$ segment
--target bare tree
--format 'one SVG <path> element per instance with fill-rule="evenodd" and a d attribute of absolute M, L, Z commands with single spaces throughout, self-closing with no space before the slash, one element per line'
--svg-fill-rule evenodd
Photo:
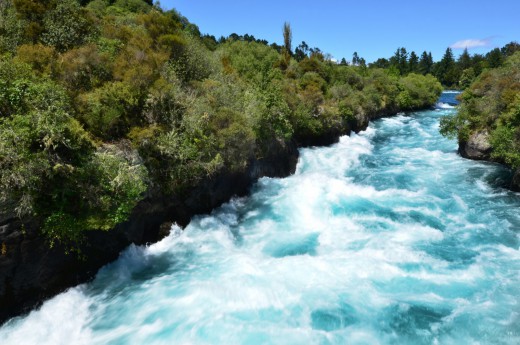
<path fill-rule="evenodd" d="M 283 27 L 283 31 L 284 45 L 282 49 L 283 63 L 284 69 L 288 67 L 290 63 L 290 61 L 292 54 L 292 31 L 289 23 L 285 22 Z"/>

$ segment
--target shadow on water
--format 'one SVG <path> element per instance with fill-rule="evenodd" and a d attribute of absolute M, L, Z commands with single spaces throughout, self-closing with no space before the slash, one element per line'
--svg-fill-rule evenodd
<path fill-rule="evenodd" d="M 324 309 L 318 309 L 311 312 L 311 324 L 313 329 L 327 331 L 333 331 L 344 328 L 356 323 L 358 319 L 353 315 L 356 315 L 356 312 L 354 308 L 348 304 L 342 303 L 338 308 Z"/>
<path fill-rule="evenodd" d="M 508 189 L 510 185 L 513 175 L 513 171 L 497 163 L 481 162 L 481 165 L 479 166 L 472 167 L 467 170 L 467 180 L 474 182 L 479 181 L 483 181 L 485 184 L 494 189 Z M 492 167 L 494 169 L 489 169 Z"/>
<path fill-rule="evenodd" d="M 448 262 L 451 269 L 458 269 L 466 267 L 474 263 L 476 257 L 479 255 L 478 251 L 470 249 L 462 244 L 459 240 L 452 238 L 448 238 L 436 243 L 421 244 L 417 246 L 417 249 L 421 250 L 433 257 Z"/>
<path fill-rule="evenodd" d="M 450 315 L 451 311 L 447 309 L 438 309 L 428 306 L 401 303 L 390 307 L 386 309 L 385 317 L 381 322 L 387 332 L 398 335 L 400 339 L 407 339 L 414 344 L 431 344 L 436 334 L 439 327 L 442 323 L 444 318 Z"/>
<path fill-rule="evenodd" d="M 188 263 L 194 254 L 194 250 L 186 250 L 181 257 L 168 252 L 156 254 L 145 254 L 143 248 L 131 247 L 122 255 L 122 259 L 108 265 L 101 270 L 94 281 L 90 284 L 86 286 L 85 294 L 89 296 L 104 296 L 109 299 L 118 296 L 124 296 L 129 295 L 143 287 L 143 283 L 156 279 L 166 275 L 170 275 L 182 270 L 186 271 Z"/>

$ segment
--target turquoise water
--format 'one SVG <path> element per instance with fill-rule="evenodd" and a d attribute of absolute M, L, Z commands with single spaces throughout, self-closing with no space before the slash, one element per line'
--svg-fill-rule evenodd
<path fill-rule="evenodd" d="M 296 174 L 286 179 L 260 179 L 250 197 L 232 200 L 209 215 L 196 217 L 184 231 L 174 227 L 171 235 L 159 243 L 146 247 L 129 247 L 115 263 L 103 268 L 92 283 L 73 288 L 49 301 L 26 317 L 13 320 L 0 329 L 0 344 L 371 344 L 520 344 L 520 196 L 505 189 L 510 172 L 497 165 L 466 160 L 456 155 L 456 143 L 438 136 L 439 117 L 455 111 L 448 104 L 454 95 L 445 93 L 437 110 L 419 112 L 375 121 L 365 133 L 343 138 L 332 147 L 303 149 Z"/>

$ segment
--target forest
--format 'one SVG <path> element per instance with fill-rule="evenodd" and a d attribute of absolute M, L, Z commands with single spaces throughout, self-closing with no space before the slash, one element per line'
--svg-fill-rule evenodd
<path fill-rule="evenodd" d="M 463 50 L 460 56 L 456 58 L 453 52 L 452 48 L 448 47 L 440 61 L 434 62 L 431 53 L 424 51 L 420 57 L 412 50 L 409 54 L 405 48 L 398 48 L 392 57 L 388 59 L 381 58 L 369 64 L 369 68 L 386 68 L 391 70 L 394 74 L 403 75 L 410 73 L 416 73 L 424 75 L 431 74 L 435 76 L 442 84 L 446 88 L 461 90 L 465 89 L 471 85 L 483 71 L 503 66 L 508 57 L 520 50 L 520 45 L 516 42 L 511 42 L 500 48 L 495 48 L 485 54 L 476 54 L 470 55 L 467 48 Z M 360 61 L 355 52 L 352 61 Z"/>
<path fill-rule="evenodd" d="M 4 0 L 0 5 L 0 212 L 41 219 L 41 229 L 51 246 L 59 242 L 70 248 L 83 241 L 85 230 L 109 230 L 126 219 L 139 201 L 151 195 L 181 194 L 202 179 L 222 171 L 242 171 L 253 157 L 263 157 L 275 146 L 295 142 L 301 146 L 330 133 L 348 133 L 373 117 L 431 107 L 443 89 L 435 75 L 448 87 L 455 81 L 439 73 L 443 63 L 424 69 L 425 60 L 400 48 L 397 57 L 367 65 L 357 54 L 350 64 L 343 60 L 338 64 L 318 48 L 310 48 L 303 42 L 293 50 L 291 25 L 280 25 L 282 45 L 235 34 L 219 39 L 201 34 L 198 28 L 175 10 L 165 11 L 151 1 L 133 0 L 50 0 Z M 456 68 L 463 74 L 473 67 L 475 76 L 485 67 L 473 57 L 468 68 Z"/>

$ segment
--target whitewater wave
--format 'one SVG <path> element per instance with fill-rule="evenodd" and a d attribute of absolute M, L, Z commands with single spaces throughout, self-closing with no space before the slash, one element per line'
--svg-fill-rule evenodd
<path fill-rule="evenodd" d="M 45 303 L 41 309 L 0 327 L 2 344 L 182 344 L 481 344 L 520 344 L 518 304 L 520 293 L 520 242 L 515 225 L 520 224 L 520 214 L 503 210 L 520 208 L 520 198 L 513 193 L 492 194 L 486 176 L 501 167 L 464 160 L 452 152 L 457 144 L 438 135 L 438 112 L 428 111 L 409 116 L 397 116 L 372 123 L 366 132 L 341 138 L 338 144 L 329 147 L 302 149 L 296 174 L 284 179 L 264 178 L 259 181 L 250 197 L 234 199 L 208 215 L 196 216 L 184 231 L 173 225 L 171 235 L 159 243 L 146 247 L 131 246 L 113 263 L 102 269 L 93 282 L 70 290 Z M 468 169 L 477 169 L 469 176 Z"/>
<path fill-rule="evenodd" d="M 435 105 L 436 110 L 437 109 L 453 109 L 457 107 L 455 106 L 451 105 L 447 103 L 440 102 Z"/>

